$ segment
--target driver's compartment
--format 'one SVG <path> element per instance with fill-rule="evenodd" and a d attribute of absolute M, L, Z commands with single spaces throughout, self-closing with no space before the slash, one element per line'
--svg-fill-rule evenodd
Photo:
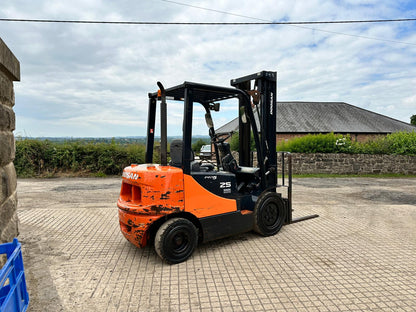
<path fill-rule="evenodd" d="M 259 179 L 259 168 L 245 167 L 239 166 L 231 151 L 230 144 L 222 140 L 214 142 L 219 150 L 220 160 L 220 166 L 216 168 L 213 163 L 206 161 L 195 160 L 195 156 L 193 151 L 191 151 L 192 158 L 191 163 L 191 174 L 200 185 L 210 191 L 225 197 L 232 197 L 237 193 L 244 193 L 258 187 Z M 175 139 L 170 143 L 170 154 L 171 158 L 169 165 L 180 168 L 182 168 L 183 140 Z M 232 135 L 230 134 L 228 138 Z"/>

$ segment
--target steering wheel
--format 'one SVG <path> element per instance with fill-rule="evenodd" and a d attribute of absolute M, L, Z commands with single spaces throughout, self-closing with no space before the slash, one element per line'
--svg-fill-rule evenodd
<path fill-rule="evenodd" d="M 213 140 L 215 144 L 220 144 L 224 142 L 228 139 L 233 135 L 233 131 L 230 132 L 216 133 L 213 138 L 215 140 Z"/>

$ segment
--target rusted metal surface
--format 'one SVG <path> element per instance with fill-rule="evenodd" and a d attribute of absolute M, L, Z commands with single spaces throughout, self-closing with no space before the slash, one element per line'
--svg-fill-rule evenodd
<path fill-rule="evenodd" d="M 128 240 L 138 247 L 145 247 L 148 239 L 147 231 L 152 223 L 156 221 L 160 218 L 168 214 L 184 211 L 183 176 L 182 170 L 174 167 L 144 164 L 146 165 L 133 165 L 124 169 L 123 176 L 122 187 L 118 201 L 120 228 L 123 234 Z"/>
<path fill-rule="evenodd" d="M 153 223 L 166 216 L 185 212 L 197 218 L 203 218 L 237 211 L 237 205 L 235 200 L 230 199 L 218 196 L 210 192 L 204 188 L 192 177 L 183 173 L 182 169 L 174 167 L 149 164 L 142 165 L 132 165 L 124 170 L 121 190 L 118 202 L 120 227 L 123 234 L 130 242 L 139 247 L 145 247 L 150 237 L 149 229 Z"/>

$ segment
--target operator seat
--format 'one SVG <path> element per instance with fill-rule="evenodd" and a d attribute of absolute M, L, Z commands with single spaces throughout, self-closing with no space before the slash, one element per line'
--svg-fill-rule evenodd
<path fill-rule="evenodd" d="M 171 142 L 170 148 L 170 152 L 171 160 L 169 163 L 169 165 L 180 168 L 182 168 L 182 159 L 183 141 L 179 139 L 176 139 Z M 191 149 L 191 171 L 199 171 L 200 163 L 194 160 L 194 153 Z"/>
<path fill-rule="evenodd" d="M 180 168 L 182 167 L 182 140 L 173 140 L 170 145 L 170 154 L 171 160 L 169 163 L 170 166 L 172 166 Z"/>

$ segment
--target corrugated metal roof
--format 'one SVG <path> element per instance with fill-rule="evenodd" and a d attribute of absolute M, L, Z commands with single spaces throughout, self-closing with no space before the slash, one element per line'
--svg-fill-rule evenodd
<path fill-rule="evenodd" d="M 341 133 L 389 133 L 401 131 L 416 131 L 416 127 L 401 121 L 342 102 L 277 102 L 277 133 L 326 133 L 330 132 Z M 234 131 L 238 129 L 238 119 L 235 119 L 216 130 L 222 132 Z"/>

